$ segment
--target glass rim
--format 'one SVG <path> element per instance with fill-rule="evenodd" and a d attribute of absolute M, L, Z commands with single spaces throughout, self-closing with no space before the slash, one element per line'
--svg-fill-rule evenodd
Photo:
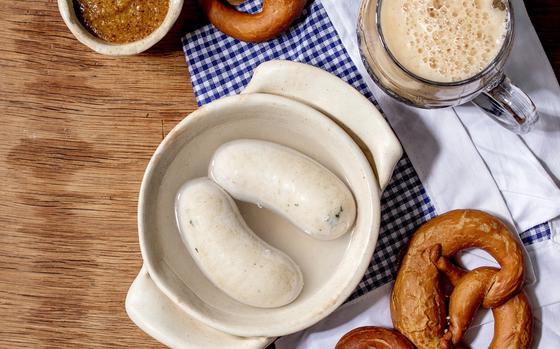
<path fill-rule="evenodd" d="M 504 62 L 510 51 L 513 42 L 514 30 L 514 12 L 511 0 L 503 0 L 506 2 L 509 16 L 509 18 L 506 36 L 500 50 L 488 65 L 483 70 L 472 76 L 463 80 L 447 82 L 435 81 L 424 78 L 412 72 L 398 61 L 389 48 L 385 40 L 381 24 L 381 8 L 383 0 L 377 0 L 376 9 L 376 20 L 377 34 L 380 40 L 381 45 L 392 61 L 394 63 L 403 71 L 411 77 L 421 82 L 437 86 L 447 87 L 448 86 L 459 86 L 471 83 L 481 79 L 496 67 L 500 62 Z"/>

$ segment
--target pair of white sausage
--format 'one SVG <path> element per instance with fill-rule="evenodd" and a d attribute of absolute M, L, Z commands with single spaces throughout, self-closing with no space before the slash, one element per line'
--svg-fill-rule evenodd
<path fill-rule="evenodd" d="M 309 235 L 322 240 L 335 239 L 347 232 L 353 225 L 356 213 L 355 203 L 350 191 L 339 178 L 314 160 L 292 149 L 273 143 L 255 140 L 237 140 L 222 145 L 214 154 L 209 169 L 209 178 L 201 178 L 187 182 L 180 190 L 176 204 L 176 215 L 182 237 L 199 268 L 216 286 L 233 298 L 243 303 L 258 307 L 278 307 L 292 302 L 299 294 L 303 287 L 302 273 L 296 263 L 285 254 L 264 242 L 246 225 L 229 193 L 236 199 L 251 202 L 270 209 L 285 217 Z"/>

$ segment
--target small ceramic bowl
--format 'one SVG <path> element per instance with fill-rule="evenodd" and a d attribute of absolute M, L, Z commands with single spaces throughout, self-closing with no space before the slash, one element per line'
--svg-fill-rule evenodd
<path fill-rule="evenodd" d="M 223 98 L 200 108 L 182 121 L 171 131 L 160 145 L 148 165 L 140 190 L 138 214 L 140 245 L 146 269 L 156 285 L 170 300 L 190 316 L 206 325 L 227 333 L 239 336 L 263 336 L 272 337 L 292 333 L 310 326 L 330 314 L 350 295 L 361 279 L 370 261 L 378 235 L 380 215 L 379 199 L 380 193 L 379 186 L 369 163 L 361 150 L 347 133 L 327 116 L 309 106 L 288 98 L 268 94 L 253 93 Z M 248 224 L 263 240 L 288 254 L 302 269 L 305 284 L 302 292 L 294 302 L 278 308 L 268 309 L 256 308 L 237 302 L 215 287 L 202 273 L 194 262 L 182 240 L 176 224 L 174 205 L 178 190 L 188 180 L 207 175 L 208 164 L 215 150 L 223 143 L 240 138 L 267 140 L 288 146 L 302 152 L 315 159 L 333 172 L 347 184 L 354 194 L 357 205 L 357 219 L 353 231 L 333 241 L 318 241 L 303 233 L 284 219 L 265 209 L 247 203 L 238 203 L 241 213 Z"/>
<path fill-rule="evenodd" d="M 64 21 L 74 36 L 82 43 L 98 53 L 117 56 L 122 55 L 134 55 L 142 52 L 150 48 L 162 39 L 169 31 L 179 16 L 183 6 L 183 0 L 169 0 L 169 5 L 168 12 L 161 25 L 154 31 L 146 37 L 138 41 L 127 43 L 111 43 L 103 40 L 95 36 L 84 27 L 77 16 L 74 7 L 73 0 L 58 0 L 58 7 Z"/>

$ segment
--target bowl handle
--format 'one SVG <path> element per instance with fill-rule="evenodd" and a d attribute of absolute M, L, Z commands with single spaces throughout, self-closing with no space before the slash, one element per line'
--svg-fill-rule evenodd
<path fill-rule="evenodd" d="M 277 60 L 272 60 L 259 65 L 255 70 L 250 82 L 242 93 L 266 93 L 279 95 L 302 102 L 327 115 L 347 132 L 361 148 L 375 173 L 381 190 L 384 190 L 390 179 L 395 166 L 402 155 L 402 148 L 397 138 L 384 118 L 371 102 L 350 85 L 337 77 L 325 71 L 307 64 L 289 61 Z"/>
<path fill-rule="evenodd" d="M 129 289 L 125 303 L 127 314 L 134 323 L 145 332 L 160 342 L 171 348 L 192 349 L 204 348 L 209 349 L 233 348 L 240 349 L 264 349 L 274 338 L 259 337 L 249 338 L 243 338 L 224 333 L 208 326 L 189 316 L 161 291 L 151 279 L 145 267 L 143 267 Z"/>

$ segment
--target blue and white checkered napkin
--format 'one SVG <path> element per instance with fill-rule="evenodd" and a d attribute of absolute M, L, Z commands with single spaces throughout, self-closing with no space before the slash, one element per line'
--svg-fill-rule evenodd
<path fill-rule="evenodd" d="M 257 44 L 244 43 L 229 37 L 209 25 L 188 34 L 183 38 L 183 45 L 198 105 L 203 105 L 221 97 L 240 93 L 250 80 L 254 69 L 261 63 L 275 59 L 291 60 L 309 64 L 321 68 L 338 76 L 353 86 L 378 106 L 342 44 L 322 5 L 314 1 L 304 12 L 299 21 L 286 33 L 278 38 L 268 42 Z M 400 255 L 410 236 L 420 225 L 437 214 L 433 205 L 408 158 L 406 153 L 396 167 L 392 179 L 383 194 L 381 202 L 381 224 L 380 233 L 374 256 L 363 279 L 351 297 L 355 298 L 392 280 L 396 274 Z M 550 224 L 544 223 L 521 234 L 523 242 L 528 245 L 538 241 L 550 239 Z M 253 13 L 258 11 L 261 1 L 251 0 L 241 6 L 241 10 Z"/>

